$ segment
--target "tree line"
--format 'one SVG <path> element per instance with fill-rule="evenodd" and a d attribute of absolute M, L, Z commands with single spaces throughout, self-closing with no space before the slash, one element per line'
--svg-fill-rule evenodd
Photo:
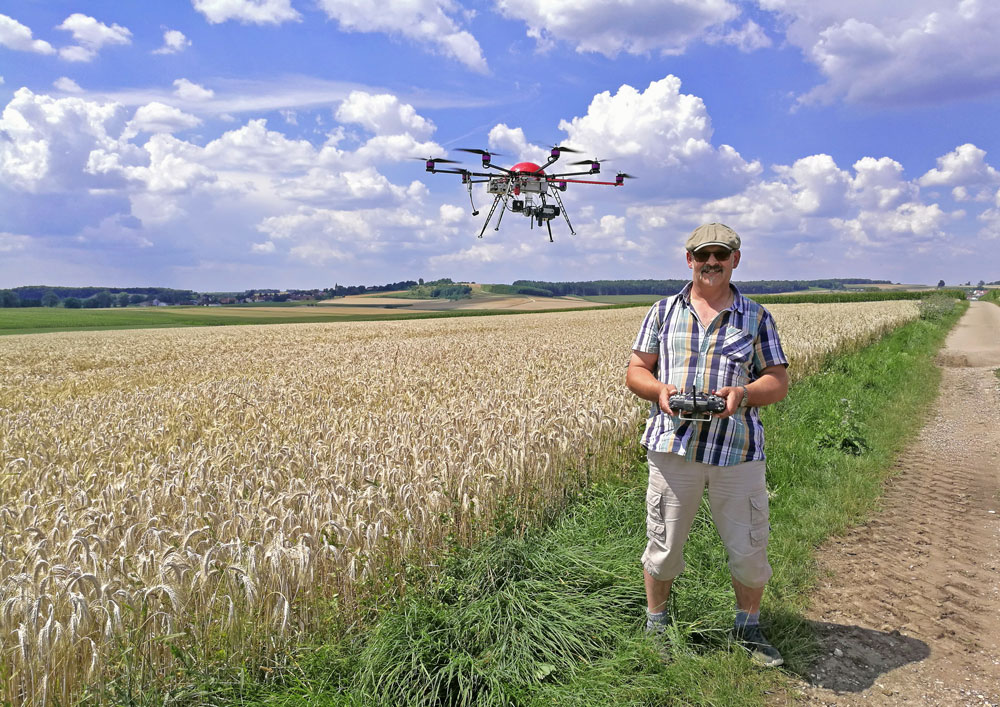
<path fill-rule="evenodd" d="M 515 280 L 511 286 L 510 294 L 528 294 L 536 296 L 564 296 L 568 295 L 587 296 L 626 295 L 671 295 L 683 288 L 690 280 L 674 279 L 662 280 L 644 279 L 640 280 L 604 280 L 565 282 L 555 282 L 524 280 Z M 861 278 L 839 278 L 811 280 L 762 280 L 733 282 L 743 294 L 764 294 L 801 291 L 817 288 L 833 290 L 843 289 L 848 285 L 863 286 L 867 285 L 890 284 L 888 280 L 876 280 Z"/>
<path fill-rule="evenodd" d="M 45 286 L 24 286 L 10 289 L 0 290 L 0 307 L 33 307 L 98 308 L 123 307 L 155 299 L 168 304 L 190 303 L 198 295 L 190 290 L 177 290 L 169 288 L 151 287 L 116 288 Z"/>
<path fill-rule="evenodd" d="M 225 302 L 266 301 L 280 302 L 290 300 L 323 299 L 375 292 L 406 290 L 419 284 L 413 279 L 378 285 L 344 285 L 336 284 L 332 287 L 301 290 L 250 289 L 239 292 L 200 293 L 196 291 L 159 287 L 131 287 L 121 288 L 42 286 L 25 286 L 0 290 L 0 307 L 40 307 L 95 308 L 125 307 L 155 300 L 163 304 L 184 305 L 213 304 Z"/>

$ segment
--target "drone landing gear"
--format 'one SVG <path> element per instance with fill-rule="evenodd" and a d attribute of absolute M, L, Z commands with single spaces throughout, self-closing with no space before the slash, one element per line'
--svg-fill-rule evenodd
<path fill-rule="evenodd" d="M 576 233 L 572 226 L 558 190 L 553 190 L 552 194 L 557 202 L 560 210 L 565 219 L 570 231 L 571 235 L 576 235 Z M 551 226 L 549 226 L 550 241 L 552 240 L 551 231 Z"/>
<path fill-rule="evenodd" d="M 490 222 L 499 202 L 503 199 L 503 194 L 497 194 L 491 207 L 478 238 L 483 238 L 483 235 L 487 227 Z M 499 227 L 499 221 L 498 219 L 497 231 Z M 501 220 L 502 218 L 502 212 L 501 214 Z"/>

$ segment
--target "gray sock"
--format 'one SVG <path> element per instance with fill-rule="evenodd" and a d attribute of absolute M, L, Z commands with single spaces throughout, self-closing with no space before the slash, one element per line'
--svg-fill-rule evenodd
<path fill-rule="evenodd" d="M 658 630 L 662 631 L 670 622 L 669 612 L 665 610 L 661 612 L 652 612 L 647 609 L 647 618 L 646 629 L 649 631 Z"/>
<path fill-rule="evenodd" d="M 746 626 L 759 625 L 759 611 L 752 613 L 738 609 L 734 621 L 734 629 L 738 630 Z"/>

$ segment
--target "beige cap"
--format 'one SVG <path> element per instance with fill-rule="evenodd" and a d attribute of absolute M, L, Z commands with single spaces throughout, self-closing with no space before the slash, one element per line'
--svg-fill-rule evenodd
<path fill-rule="evenodd" d="M 720 223 L 710 223 L 699 226 L 691 233 L 686 242 L 686 249 L 690 252 L 696 251 L 706 246 L 717 245 L 733 250 L 739 250 L 741 244 L 740 237 L 729 227 Z"/>

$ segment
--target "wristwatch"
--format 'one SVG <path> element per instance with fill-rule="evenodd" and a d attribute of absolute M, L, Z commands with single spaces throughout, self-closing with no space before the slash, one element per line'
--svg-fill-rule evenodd
<path fill-rule="evenodd" d="M 743 390 L 742 398 L 738 407 L 741 408 L 747 407 L 748 399 L 748 391 L 746 386 L 741 386 Z"/>

